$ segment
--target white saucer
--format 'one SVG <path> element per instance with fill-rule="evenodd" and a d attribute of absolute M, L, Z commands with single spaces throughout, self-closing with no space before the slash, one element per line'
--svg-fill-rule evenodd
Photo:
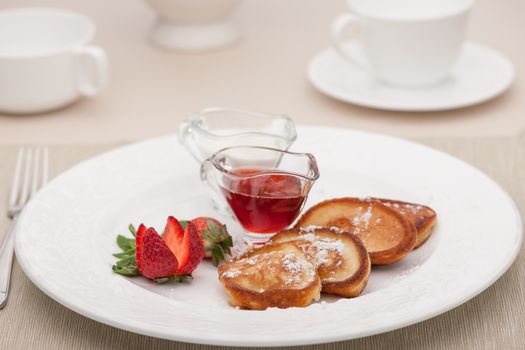
<path fill-rule="evenodd" d="M 348 62 L 343 58 L 332 48 L 325 49 L 312 59 L 308 68 L 308 77 L 311 83 L 321 92 L 333 98 L 346 102 L 362 106 L 387 110 L 406 111 L 433 111 L 460 108 L 484 102 L 502 93 L 509 87 L 515 76 L 514 66 L 508 59 L 493 49 L 469 42 L 464 45 L 462 53 L 450 77 L 441 83 L 423 88 L 401 88 L 384 84 L 376 80 L 364 71 Z M 356 40 L 346 42 L 347 51 L 357 56 L 363 56 Z"/>

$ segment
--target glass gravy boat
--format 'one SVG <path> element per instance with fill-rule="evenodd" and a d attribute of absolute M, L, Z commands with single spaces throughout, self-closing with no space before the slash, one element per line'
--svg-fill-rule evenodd
<path fill-rule="evenodd" d="M 252 146 L 234 146 L 218 151 L 203 163 L 201 167 L 201 179 L 214 191 L 215 195 L 225 199 L 236 219 L 246 231 L 246 238 L 253 243 L 264 243 L 275 233 L 290 226 L 298 216 L 306 201 L 309 191 L 319 176 L 319 172 L 316 161 L 313 155 L 308 153 L 296 153 L 272 148 Z"/>
<path fill-rule="evenodd" d="M 191 116 L 179 126 L 179 140 L 200 164 L 218 150 L 228 147 L 242 145 L 249 145 L 276 148 L 283 150 L 287 150 L 297 137 L 295 125 L 292 119 L 283 115 L 264 114 L 227 108 L 207 108 Z"/>

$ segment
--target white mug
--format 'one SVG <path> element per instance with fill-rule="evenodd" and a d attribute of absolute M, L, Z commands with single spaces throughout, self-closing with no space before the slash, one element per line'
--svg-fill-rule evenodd
<path fill-rule="evenodd" d="M 88 45 L 95 35 L 95 24 L 88 17 L 71 11 L 49 8 L 21 8 L 9 10 L 0 11 L 0 112 L 18 114 L 43 112 L 67 105 L 83 96 L 94 96 L 102 89 L 107 79 L 107 59 L 105 53 L 101 48 Z"/>
<path fill-rule="evenodd" d="M 348 4 L 351 12 L 339 15 L 332 24 L 332 33 L 333 45 L 339 54 L 353 64 L 363 69 L 379 80 L 394 85 L 405 87 L 415 87 L 438 83 L 449 75 L 460 53 L 465 34 L 468 14 L 475 0 L 350 0 Z M 353 31 L 363 58 L 360 59 L 349 51 L 350 45 L 345 44 L 344 35 L 348 30 Z"/>

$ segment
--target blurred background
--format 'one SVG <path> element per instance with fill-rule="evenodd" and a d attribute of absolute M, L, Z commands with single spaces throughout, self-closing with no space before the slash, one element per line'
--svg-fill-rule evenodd
<path fill-rule="evenodd" d="M 513 62 L 517 71 L 516 80 L 507 92 L 493 100 L 476 106 L 449 111 L 420 113 L 390 112 L 359 107 L 334 100 L 316 91 L 307 80 L 306 71 L 309 62 L 317 53 L 330 45 L 330 25 L 337 14 L 347 11 L 346 0 L 243 0 L 232 14 L 242 33 L 242 40 L 228 47 L 208 53 L 175 53 L 157 48 L 148 41 L 148 33 L 157 16 L 144 0 L 2 0 L 0 9 L 27 6 L 60 7 L 80 12 L 92 18 L 97 24 L 95 43 L 105 49 L 109 60 L 110 75 L 108 87 L 96 98 L 82 100 L 63 109 L 38 115 L 24 116 L 0 115 L 0 140 L 5 143 L 37 142 L 58 143 L 91 143 L 138 139 L 176 132 L 178 123 L 194 112 L 210 106 L 225 106 L 263 112 L 288 114 L 299 124 L 321 124 L 362 129 L 404 136 L 515 135 L 525 126 L 524 77 L 520 74 L 525 66 L 525 20 L 525 0 L 477 0 L 470 17 L 467 38 L 498 50 Z"/>

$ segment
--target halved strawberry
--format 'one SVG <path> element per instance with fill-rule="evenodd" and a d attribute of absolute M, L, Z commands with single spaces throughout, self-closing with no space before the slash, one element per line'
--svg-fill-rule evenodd
<path fill-rule="evenodd" d="M 179 265 L 177 272 L 177 274 L 190 274 L 195 270 L 204 257 L 204 250 L 199 236 L 197 230 L 191 222 L 185 222 L 185 230 L 181 225 L 178 220 L 171 216 L 168 217 L 166 227 L 164 233 L 164 240 L 169 248 L 177 258 Z"/>
<path fill-rule="evenodd" d="M 136 261 L 138 270 L 145 278 L 154 279 L 169 277 L 177 273 L 178 267 L 179 265 L 176 257 L 167 245 L 153 228 L 147 228 L 141 223 L 136 235 Z"/>
<path fill-rule="evenodd" d="M 219 262 L 225 260 L 227 254 L 230 254 L 230 249 L 233 245 L 232 237 L 229 234 L 225 225 L 213 218 L 207 217 L 197 217 L 190 221 L 192 222 L 196 227 L 203 244 L 205 257 L 212 258 L 213 265 L 217 266 Z"/>

